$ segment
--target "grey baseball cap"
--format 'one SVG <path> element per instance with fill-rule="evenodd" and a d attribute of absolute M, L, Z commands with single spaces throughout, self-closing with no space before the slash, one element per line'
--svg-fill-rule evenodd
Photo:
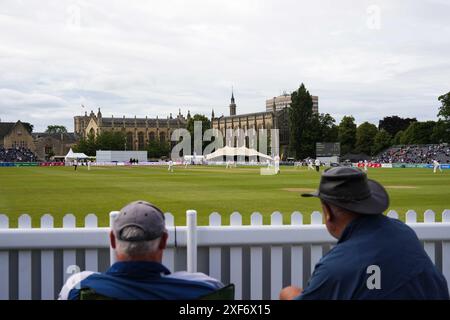
<path fill-rule="evenodd" d="M 162 211 L 151 203 L 145 201 L 139 200 L 130 203 L 122 208 L 119 214 L 113 224 L 113 230 L 116 236 L 119 240 L 132 242 L 135 241 L 148 241 L 156 239 L 162 236 L 165 231 L 165 218 Z M 144 237 L 125 238 L 127 239 L 122 238 L 122 231 L 129 226 L 138 227 L 144 231 Z"/>

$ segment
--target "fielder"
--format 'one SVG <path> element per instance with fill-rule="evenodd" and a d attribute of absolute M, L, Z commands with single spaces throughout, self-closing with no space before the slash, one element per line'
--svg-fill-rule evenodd
<path fill-rule="evenodd" d="M 279 165 L 280 161 L 280 157 L 279 156 L 275 156 L 274 159 L 274 169 L 276 174 L 280 173 L 280 169 Z"/>
<path fill-rule="evenodd" d="M 169 172 L 173 172 L 173 162 L 171 159 L 168 163 L 168 170 Z"/>
<path fill-rule="evenodd" d="M 308 171 L 310 170 L 314 170 L 313 164 L 313 160 L 312 159 L 308 159 L 307 161 L 308 165 Z"/>
<path fill-rule="evenodd" d="M 367 173 L 368 169 L 368 161 L 366 160 L 364 160 L 364 171 L 366 171 Z"/>
<path fill-rule="evenodd" d="M 442 172 L 442 169 L 440 164 L 437 160 L 433 160 L 434 170 L 433 168 L 433 173 L 436 173 L 438 168 L 439 168 L 440 172 Z"/>
<path fill-rule="evenodd" d="M 320 170 L 320 167 L 321 163 L 319 159 L 316 159 L 315 162 L 315 167 L 317 172 L 321 171 Z"/>

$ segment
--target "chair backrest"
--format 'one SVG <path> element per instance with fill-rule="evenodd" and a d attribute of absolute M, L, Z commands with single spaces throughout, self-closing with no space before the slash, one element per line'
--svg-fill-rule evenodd
<path fill-rule="evenodd" d="M 82 288 L 80 291 L 79 300 L 114 300 L 113 298 L 109 297 L 96 293 L 93 289 L 89 288 Z"/>
<path fill-rule="evenodd" d="M 235 288 L 234 284 L 230 284 L 226 286 L 213 292 L 203 296 L 198 299 L 200 300 L 234 300 L 235 298 Z"/>
<path fill-rule="evenodd" d="M 201 300 L 234 300 L 235 294 L 235 288 L 234 284 L 230 284 L 226 286 L 206 295 L 202 296 L 197 299 Z M 80 291 L 79 300 L 116 300 L 113 298 L 109 297 L 99 294 L 90 288 L 82 288 Z"/>

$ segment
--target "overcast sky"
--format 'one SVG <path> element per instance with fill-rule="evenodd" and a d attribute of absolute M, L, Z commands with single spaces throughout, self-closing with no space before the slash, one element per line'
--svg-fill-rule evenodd
<path fill-rule="evenodd" d="M 5 121 L 23 120 L 33 123 L 36 131 L 42 131 L 50 124 L 63 124 L 73 131 L 73 116 L 101 107 L 103 116 L 147 116 L 165 118 L 171 113 L 202 113 L 210 116 L 213 107 L 216 115 L 227 114 L 232 85 L 235 93 L 238 114 L 265 110 L 265 99 L 294 90 L 303 82 L 312 94 L 319 96 L 319 111 L 332 114 L 338 121 L 344 115 L 353 115 L 358 123 L 369 121 L 377 124 L 379 119 L 388 115 L 416 117 L 420 120 L 435 119 L 439 105 L 438 96 L 450 91 L 450 1 L 446 0 L 349 0 L 309 1 L 289 0 L 267 1 L 262 0 L 116 1 L 64 1 L 0 0 L 0 120 Z"/>

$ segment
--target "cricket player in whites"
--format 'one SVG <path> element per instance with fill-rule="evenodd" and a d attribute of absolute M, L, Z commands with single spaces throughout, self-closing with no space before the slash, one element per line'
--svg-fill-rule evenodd
<path fill-rule="evenodd" d="M 307 161 L 308 167 L 308 171 L 311 170 L 315 171 L 314 170 L 313 161 L 312 159 L 308 159 Z"/>
<path fill-rule="evenodd" d="M 173 161 L 171 160 L 169 160 L 168 165 L 168 170 L 169 172 L 173 172 Z"/>
<path fill-rule="evenodd" d="M 320 167 L 321 163 L 319 159 L 315 159 L 315 167 L 317 172 L 320 172 Z"/>
<path fill-rule="evenodd" d="M 367 173 L 368 169 L 368 161 L 366 160 L 364 160 L 364 171 L 366 171 Z"/>
<path fill-rule="evenodd" d="M 438 168 L 439 168 L 440 172 L 442 172 L 442 169 L 440 164 L 436 159 L 434 160 L 433 161 L 433 167 L 434 165 L 433 173 L 436 173 Z"/>
<path fill-rule="evenodd" d="M 276 174 L 280 173 L 280 169 L 279 164 L 280 162 L 280 158 L 277 154 L 274 158 L 274 170 Z"/>

